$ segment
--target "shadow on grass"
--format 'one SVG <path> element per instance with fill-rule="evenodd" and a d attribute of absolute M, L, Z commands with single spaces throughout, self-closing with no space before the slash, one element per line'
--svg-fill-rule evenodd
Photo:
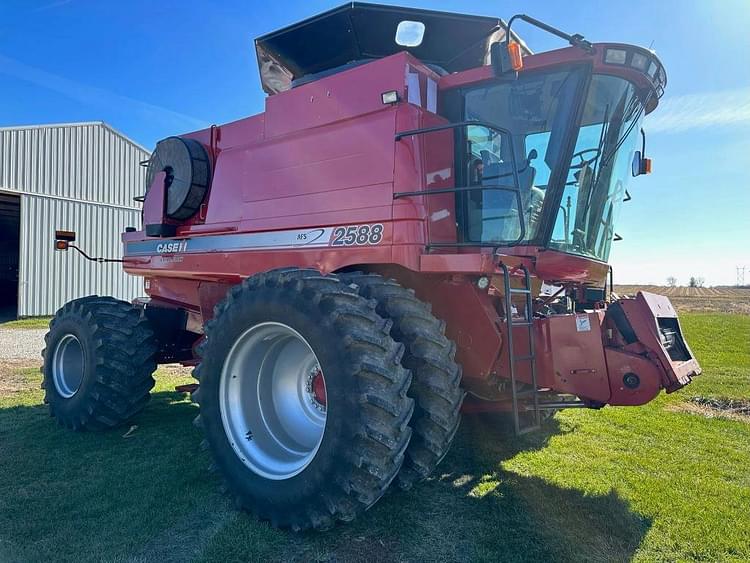
<path fill-rule="evenodd" d="M 650 520 L 632 512 L 626 502 L 613 492 L 603 496 L 585 494 L 578 490 L 562 488 L 537 477 L 522 475 L 503 469 L 503 462 L 522 452 L 531 452 L 545 448 L 550 438 L 561 431 L 555 420 L 544 431 L 518 439 L 510 430 L 486 419 L 466 416 L 451 451 L 439 468 L 435 477 L 407 492 L 390 492 L 355 523 L 338 526 L 330 532 L 296 535 L 272 530 L 247 518 L 238 519 L 222 529 L 206 547 L 201 561 L 242 561 L 250 553 L 262 560 L 289 561 L 630 561 L 651 526 Z"/>
<path fill-rule="evenodd" d="M 435 561 L 630 560 L 652 523 L 634 513 L 618 495 L 595 496 L 559 487 L 537 477 L 504 470 L 503 463 L 520 453 L 544 449 L 559 426 L 518 440 L 510 431 L 474 417 L 466 417 L 455 443 L 435 477 L 407 492 L 390 492 L 360 519 L 325 533 L 296 534 L 275 530 L 247 515 L 237 515 L 217 491 L 218 480 L 207 471 L 210 457 L 199 449 L 200 433 L 190 424 L 197 408 L 177 393 L 158 392 L 134 423 L 138 426 L 126 439 L 126 428 L 104 433 L 73 433 L 55 426 L 42 405 L 0 409 L 0 560 L 151 561 L 246 561 L 250 560 L 385 561 L 424 560 Z"/>

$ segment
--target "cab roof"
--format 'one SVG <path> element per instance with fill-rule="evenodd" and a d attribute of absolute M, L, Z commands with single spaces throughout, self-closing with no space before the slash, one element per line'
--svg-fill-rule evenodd
<path fill-rule="evenodd" d="M 293 80 L 320 73 L 333 72 L 338 68 L 351 63 L 386 57 L 402 51 L 408 51 L 424 63 L 438 66 L 450 73 L 489 64 L 490 43 L 503 40 L 507 26 L 503 20 L 496 18 L 356 2 L 349 2 L 344 5 L 271 33 L 262 36 L 254 40 L 263 90 L 271 95 L 291 88 Z M 397 25 L 403 21 L 424 23 L 424 34 L 421 44 L 412 48 L 397 44 L 395 40 Z M 514 33 L 514 38 L 521 44 L 527 54 L 531 52 Z"/>

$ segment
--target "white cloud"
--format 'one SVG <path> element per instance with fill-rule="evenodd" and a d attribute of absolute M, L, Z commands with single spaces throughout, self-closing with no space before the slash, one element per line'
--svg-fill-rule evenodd
<path fill-rule="evenodd" d="M 750 88 L 742 88 L 709 93 L 684 95 L 665 99 L 656 110 L 653 115 L 648 117 L 648 132 L 677 132 L 695 128 L 701 128 L 718 126 L 743 125 L 750 123 Z"/>
<path fill-rule="evenodd" d="M 99 108 L 123 110 L 132 114 L 134 118 L 138 118 L 152 122 L 160 123 L 170 130 L 191 130 L 204 128 L 210 125 L 203 120 L 136 99 L 118 94 L 102 88 L 87 85 L 25 64 L 10 58 L 0 55 L 0 74 L 4 74 L 58 93 L 83 104 L 95 108 Z M 92 120 L 99 117 L 92 114 Z"/>

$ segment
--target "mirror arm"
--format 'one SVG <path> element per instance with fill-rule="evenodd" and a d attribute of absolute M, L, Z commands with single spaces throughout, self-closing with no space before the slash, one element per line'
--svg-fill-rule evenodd
<path fill-rule="evenodd" d="M 541 21 L 524 14 L 516 14 L 508 21 L 505 41 L 506 47 L 510 43 L 511 35 L 511 25 L 516 19 L 520 19 L 540 29 L 567 41 L 571 45 L 580 48 L 588 53 L 593 53 L 594 50 L 592 44 L 579 34 L 575 34 L 571 35 L 560 30 Z"/>

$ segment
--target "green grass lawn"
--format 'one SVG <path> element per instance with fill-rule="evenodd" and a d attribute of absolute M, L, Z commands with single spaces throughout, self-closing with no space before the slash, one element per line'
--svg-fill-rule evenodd
<path fill-rule="evenodd" d="M 0 322 L 0 329 L 42 329 L 48 328 L 49 323 L 52 317 L 31 317 L 8 321 L 4 322 Z"/>
<path fill-rule="evenodd" d="M 0 561 L 416 561 L 674 561 L 679 560 L 750 561 L 750 422 L 707 417 L 679 410 L 691 396 L 750 398 L 750 316 L 718 314 L 683 314 L 683 327 L 705 374 L 679 393 L 664 396 L 644 407 L 560 412 L 549 430 L 519 439 L 478 417 L 466 418 L 453 448 L 434 478 L 407 493 L 390 493 L 359 520 L 326 533 L 293 534 L 276 530 L 236 511 L 218 491 L 219 479 L 208 471 L 209 455 L 199 449 L 200 433 L 191 423 L 197 408 L 172 388 L 190 379 L 183 375 L 161 373 L 149 408 L 136 419 L 136 429 L 77 434 L 56 427 L 43 407 L 37 369 L 6 368 L 0 378 Z"/>

